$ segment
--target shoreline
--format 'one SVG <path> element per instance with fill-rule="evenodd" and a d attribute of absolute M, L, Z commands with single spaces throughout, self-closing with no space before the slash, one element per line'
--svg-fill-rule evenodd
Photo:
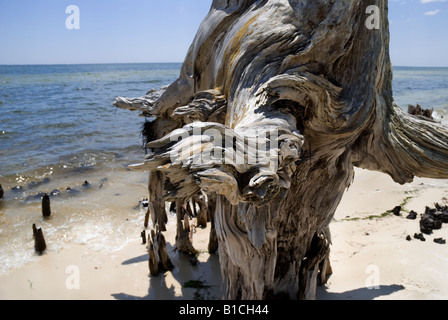
<path fill-rule="evenodd" d="M 372 299 L 393 300 L 448 299 L 448 281 L 442 272 L 448 268 L 448 257 L 445 253 L 447 246 L 434 243 L 433 238 L 448 238 L 448 225 L 434 232 L 425 242 L 415 239 L 407 241 L 405 236 L 420 232 L 418 220 L 408 220 L 404 211 L 399 217 L 392 214 L 377 217 L 403 203 L 406 211 L 414 210 L 421 215 L 426 207 L 448 198 L 448 180 L 416 179 L 413 183 L 402 186 L 394 183 L 388 176 L 380 173 L 357 169 L 354 182 L 343 198 L 330 227 L 333 241 L 330 258 L 334 273 L 326 285 L 318 288 L 317 300 L 368 300 Z M 71 244 L 56 252 L 48 252 L 19 268 L 15 268 L 0 276 L 0 299 L 5 300 L 175 300 L 189 300 L 198 299 L 221 300 L 221 280 L 218 255 L 209 255 L 206 251 L 208 243 L 209 229 L 197 229 L 192 242 L 201 253 L 198 258 L 199 263 L 194 267 L 187 256 L 172 251 L 175 241 L 175 224 L 171 223 L 164 234 L 168 244 L 167 248 L 175 269 L 157 277 L 149 277 L 147 246 L 142 244 L 138 234 L 130 234 L 126 246 L 110 252 L 94 250 L 86 244 Z M 189 281 L 198 281 L 204 286 L 185 288 Z M 376 287 L 369 291 L 368 286 Z M 143 219 L 140 224 L 143 231 Z"/>

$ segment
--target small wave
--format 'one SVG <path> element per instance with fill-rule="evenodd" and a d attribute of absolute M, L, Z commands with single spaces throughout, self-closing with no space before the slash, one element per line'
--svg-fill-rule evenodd
<path fill-rule="evenodd" d="M 126 91 L 131 92 L 140 92 L 143 90 L 137 89 L 129 89 Z"/>
<path fill-rule="evenodd" d="M 155 84 L 163 82 L 160 80 L 148 80 L 146 81 L 142 81 L 139 83 L 149 84 L 153 84 L 153 83 Z"/>
<path fill-rule="evenodd" d="M 78 125 L 77 123 L 45 123 L 47 124 L 42 124 L 33 126 L 32 129 L 38 131 L 56 129 L 67 129 L 75 127 L 79 126 Z M 50 135 L 49 136 L 45 136 L 42 138 L 51 138 L 54 136 Z"/>
<path fill-rule="evenodd" d="M 162 83 L 162 81 L 158 79 L 154 79 L 152 80 L 144 80 L 138 81 L 132 80 L 134 81 L 125 81 L 120 83 L 121 85 L 130 84 L 158 84 Z"/>
<path fill-rule="evenodd" d="M 80 174 L 74 169 L 65 169 L 57 165 L 48 166 L 36 171 L 28 171 L 29 176 L 17 176 L 17 180 L 9 181 L 4 187 L 7 191 L 5 205 L 8 209 L 8 215 L 0 215 L 0 260 L 4 262 L 0 267 L 0 274 L 6 273 L 10 270 L 39 260 L 39 256 L 34 253 L 32 233 L 32 223 L 43 230 L 47 246 L 47 254 L 56 254 L 62 249 L 75 245 L 82 245 L 94 250 L 111 253 L 122 248 L 132 239 L 140 234 L 143 223 L 145 211 L 133 209 L 136 205 L 147 193 L 147 178 L 146 174 L 127 171 L 116 159 L 116 153 L 103 153 L 86 150 L 81 155 L 81 159 L 93 156 L 100 157 L 108 157 L 114 160 L 105 166 L 96 166 L 85 174 Z M 41 209 L 41 197 L 43 193 L 50 194 L 52 214 L 51 219 L 43 219 L 40 213 Z M 12 186 L 19 184 L 23 186 L 16 191 L 12 191 Z M 73 155 L 65 160 L 79 160 L 79 156 Z M 72 191 L 78 191 L 74 194 L 66 189 L 70 186 Z M 88 186 L 83 185 L 85 180 L 89 182 Z M 35 176 L 44 176 L 39 179 Z"/>
<path fill-rule="evenodd" d="M 435 120 L 441 122 L 443 125 L 448 126 L 448 105 L 443 108 L 439 109 L 438 109 L 434 111 L 433 116 Z"/>

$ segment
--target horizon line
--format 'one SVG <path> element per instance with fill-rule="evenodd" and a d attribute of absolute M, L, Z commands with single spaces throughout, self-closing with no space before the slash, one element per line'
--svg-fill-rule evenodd
<path fill-rule="evenodd" d="M 0 66 L 56 66 L 61 65 L 59 66 L 66 65 L 99 65 L 104 64 L 102 65 L 121 64 L 182 64 L 185 62 L 171 62 L 167 61 L 165 62 L 100 62 L 78 63 L 39 63 L 9 64 L 4 64 L 0 63 Z M 448 66 L 441 66 L 409 65 L 396 65 L 392 64 L 393 67 L 397 67 L 418 68 L 448 68 Z"/>
<path fill-rule="evenodd" d="M 91 62 L 87 63 L 23 63 L 19 64 L 15 63 L 11 64 L 4 64 L 0 63 L 0 66 L 45 66 L 66 65 L 88 65 L 109 64 L 181 64 L 184 62 Z"/>

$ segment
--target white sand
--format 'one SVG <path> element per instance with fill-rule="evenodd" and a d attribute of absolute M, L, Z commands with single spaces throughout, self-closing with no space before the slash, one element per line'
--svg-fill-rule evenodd
<path fill-rule="evenodd" d="M 319 288 L 318 299 L 388 299 L 401 300 L 448 299 L 448 277 L 444 274 L 448 269 L 448 246 L 432 242 L 436 238 L 448 239 L 448 225 L 429 236 L 425 235 L 426 242 L 414 239 L 406 242 L 406 237 L 419 233 L 419 220 L 406 220 L 407 213 L 402 213 L 401 217 L 390 215 L 384 218 L 370 220 L 366 218 L 372 215 L 379 215 L 401 204 L 405 198 L 412 197 L 404 207 L 408 211 L 413 210 L 420 214 L 424 212 L 426 206 L 433 207 L 435 202 L 442 203 L 442 199 L 448 198 L 448 182 L 426 179 L 416 179 L 413 183 L 402 186 L 394 183 L 389 176 L 368 171 L 357 170 L 355 182 L 346 194 L 337 212 L 331 228 L 333 240 L 331 259 L 334 273 L 325 287 Z M 358 220 L 343 220 L 348 216 L 365 218 Z"/>
<path fill-rule="evenodd" d="M 426 205 L 430 206 L 448 196 L 448 181 L 417 179 L 414 183 L 403 186 L 393 183 L 389 176 L 357 169 L 355 182 L 346 194 L 337 212 L 332 226 L 333 242 L 331 259 L 334 273 L 327 285 L 318 289 L 318 299 L 448 299 L 448 278 L 444 274 L 448 267 L 448 245 L 435 244 L 432 239 L 442 237 L 448 240 L 448 229 L 446 225 L 422 242 L 418 240 L 406 241 L 406 236 L 419 232 L 418 220 L 406 220 L 404 212 L 402 217 L 390 216 L 370 220 L 366 218 L 372 215 L 379 215 L 401 204 L 405 198 L 412 197 L 404 208 L 422 213 Z M 114 299 L 194 299 L 196 294 L 205 299 L 221 299 L 221 283 L 218 256 L 202 253 L 199 257 L 199 264 L 193 267 L 186 257 L 172 252 L 175 228 L 171 226 L 166 234 L 169 249 L 175 268 L 173 272 L 153 278 L 149 277 L 147 246 L 141 244 L 140 238 L 131 241 L 123 248 L 112 253 L 104 253 L 93 250 L 84 245 L 74 245 L 66 248 L 57 253 L 48 253 L 38 257 L 31 263 L 0 276 L 0 299 L 97 299 L 101 300 Z M 205 251 L 207 247 L 209 230 L 197 230 L 193 242 L 197 249 Z M 181 285 L 191 280 L 200 280 L 210 288 L 205 289 L 185 288 Z M 367 286 L 380 286 L 376 289 L 369 290 Z M 346 217 L 356 218 L 360 220 L 345 220 Z"/>
<path fill-rule="evenodd" d="M 209 299 L 220 299 L 221 281 L 218 256 L 205 253 L 208 243 L 208 237 L 209 229 L 197 230 L 195 241 L 195 247 L 204 252 L 199 255 L 199 264 L 193 266 L 187 256 L 178 254 L 173 252 L 174 234 L 171 229 L 165 234 L 168 243 L 168 247 L 173 263 L 176 267 L 173 271 L 157 277 L 150 277 L 148 266 L 148 250 L 147 245 L 143 245 L 140 239 L 136 239 L 120 250 L 113 253 L 104 253 L 92 250 L 83 245 L 74 245 L 55 254 L 47 253 L 38 258 L 35 262 L 11 271 L 0 278 L 0 300 L 10 299 L 41 300 L 55 300 L 93 299 L 98 300 L 121 299 L 149 299 L 153 300 L 194 299 L 196 294 Z M 183 288 L 183 284 L 192 280 L 199 280 L 209 287 L 203 289 Z"/>

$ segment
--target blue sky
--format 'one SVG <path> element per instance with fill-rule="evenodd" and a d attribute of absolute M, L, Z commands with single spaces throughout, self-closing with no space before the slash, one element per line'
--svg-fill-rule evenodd
<path fill-rule="evenodd" d="M 45 64 L 78 63 L 165 62 L 182 62 L 201 21 L 209 11 L 211 0 L 172 0 L 166 1 L 142 0 L 0 0 L 0 64 Z M 407 66 L 448 66 L 448 0 L 389 0 L 389 14 L 391 37 L 391 57 L 394 65 Z M 66 19 L 70 16 L 65 12 L 68 5 L 77 5 L 80 11 L 80 30 L 70 30 L 66 28 Z"/>

